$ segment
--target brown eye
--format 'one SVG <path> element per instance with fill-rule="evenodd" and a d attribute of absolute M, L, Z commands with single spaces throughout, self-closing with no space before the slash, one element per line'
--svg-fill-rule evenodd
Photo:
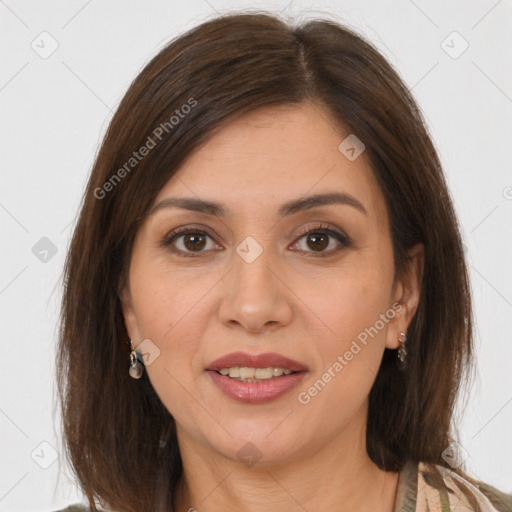
<path fill-rule="evenodd" d="M 216 245 L 210 235 L 203 231 L 189 227 L 179 230 L 174 231 L 167 235 L 162 242 L 162 246 L 169 247 L 172 252 L 187 257 L 193 257 L 207 251 L 214 249 Z M 207 245 L 210 240 L 210 246 Z"/>
<path fill-rule="evenodd" d="M 329 244 L 329 236 L 324 233 L 312 233 L 307 236 L 307 240 L 308 246 L 315 250 L 319 250 L 321 251 L 325 249 Z"/>
<path fill-rule="evenodd" d="M 300 238 L 293 244 L 298 247 L 304 238 L 305 242 L 299 250 L 310 254 L 314 256 L 325 256 L 333 254 L 351 245 L 350 239 L 346 236 L 331 229 L 324 225 L 311 228 L 305 230 Z M 329 246 L 335 246 L 330 249 L 326 250 Z M 334 239 L 333 243 L 330 242 Z"/>
<path fill-rule="evenodd" d="M 329 256 L 351 245 L 350 239 L 345 235 L 331 229 L 324 225 L 306 229 L 293 245 L 293 247 L 299 246 L 298 250 L 312 256 Z M 212 250 L 218 250 L 218 245 L 208 233 L 200 229 L 189 227 L 184 228 L 180 228 L 172 232 L 162 240 L 161 245 L 168 248 L 174 253 L 180 256 L 187 257 L 197 257 Z"/>
<path fill-rule="evenodd" d="M 205 249 L 204 248 L 206 244 L 204 235 L 200 233 L 190 233 L 182 235 L 184 245 L 188 250 L 193 251 Z"/>

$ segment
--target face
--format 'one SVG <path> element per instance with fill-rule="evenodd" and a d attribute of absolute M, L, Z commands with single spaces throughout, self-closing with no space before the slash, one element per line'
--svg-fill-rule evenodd
<path fill-rule="evenodd" d="M 331 441 L 348 440 L 365 428 L 368 397 L 385 348 L 397 349 L 400 332 L 405 332 L 417 306 L 418 288 L 414 271 L 394 281 L 393 251 L 385 200 L 373 176 L 364 152 L 354 160 L 347 158 L 338 146 L 350 134 L 335 127 L 328 113 L 316 104 L 263 109 L 230 123 L 193 154 L 160 191 L 151 211 L 136 235 L 131 258 L 128 287 L 122 293 L 123 314 L 134 349 L 145 339 L 146 371 L 155 390 L 176 421 L 180 446 L 190 442 L 235 461 L 251 455 L 270 465 L 307 457 Z M 208 208 L 198 211 L 177 205 L 170 198 L 219 203 L 223 212 Z M 297 372 L 280 376 L 281 370 L 261 370 L 253 375 L 262 382 L 240 382 L 236 375 L 251 379 L 251 372 L 238 374 L 235 367 L 277 368 Z M 303 202 L 323 194 L 338 194 L 338 202 Z M 235 355 L 215 366 L 215 360 L 234 353 L 245 353 L 247 360 Z M 222 376 L 219 367 L 231 368 L 229 376 Z M 296 201 L 295 207 L 282 208 Z"/>

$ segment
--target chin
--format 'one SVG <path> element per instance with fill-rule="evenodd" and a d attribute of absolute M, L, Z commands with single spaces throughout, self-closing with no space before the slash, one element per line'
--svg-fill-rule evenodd
<path fill-rule="evenodd" d="M 223 425 L 230 433 L 232 437 L 219 427 L 219 437 L 211 438 L 211 430 L 204 440 L 211 448 L 227 458 L 250 467 L 257 466 L 275 466 L 292 462 L 308 455 L 308 452 L 314 453 L 314 447 L 307 448 L 304 444 L 304 433 L 302 428 L 291 430 L 289 424 L 285 430 L 279 423 L 286 415 L 279 419 L 264 423 L 255 420 L 239 421 L 235 425 L 227 423 Z"/>

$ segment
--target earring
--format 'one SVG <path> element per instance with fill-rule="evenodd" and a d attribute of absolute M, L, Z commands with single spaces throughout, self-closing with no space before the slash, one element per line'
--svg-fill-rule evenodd
<path fill-rule="evenodd" d="M 139 379 L 142 375 L 145 366 L 141 363 L 135 350 L 132 350 L 130 354 L 130 362 L 129 375 L 135 379 Z M 130 344 L 132 343 L 130 340 Z"/>
<path fill-rule="evenodd" d="M 399 347 L 397 352 L 397 356 L 399 360 L 399 365 L 402 370 L 405 369 L 407 353 L 405 345 L 407 338 L 407 337 L 406 333 L 402 332 L 401 332 L 399 337 L 400 347 Z"/>

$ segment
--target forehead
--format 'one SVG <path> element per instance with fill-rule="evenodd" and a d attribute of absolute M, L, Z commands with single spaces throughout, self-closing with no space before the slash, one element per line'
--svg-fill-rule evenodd
<path fill-rule="evenodd" d="M 362 202 L 371 215 L 380 219 L 385 211 L 385 202 L 364 152 L 354 160 L 350 160 L 338 147 L 351 133 L 337 125 L 326 109 L 316 104 L 304 104 L 264 108 L 246 115 L 224 126 L 188 158 L 162 189 L 155 200 L 155 204 L 167 197 L 191 197 L 225 203 L 234 212 L 251 214 L 257 208 L 265 209 L 297 198 L 320 193 L 340 192 L 350 194 Z"/>

